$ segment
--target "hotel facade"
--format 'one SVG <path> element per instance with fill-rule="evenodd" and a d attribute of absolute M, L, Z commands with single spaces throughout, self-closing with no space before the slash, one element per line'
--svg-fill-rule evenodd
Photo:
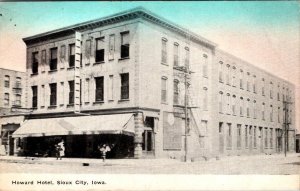
<path fill-rule="evenodd" d="M 66 157 L 98 157 L 97 145 L 108 144 L 113 148 L 108 157 L 115 158 L 131 157 L 140 158 L 150 157 L 159 158 L 210 158 L 232 155 L 268 154 L 283 152 L 286 136 L 288 141 L 288 151 L 294 152 L 295 136 L 295 128 L 294 85 L 260 69 L 217 48 L 215 43 L 206 39 L 164 19 L 142 8 L 138 8 L 103 18 L 24 38 L 27 48 L 27 108 L 34 109 L 13 135 L 23 155 L 53 156 L 53 146 L 61 139 L 65 139 Z M 288 123 L 289 130 L 287 135 L 284 123 Z M 284 101 L 292 102 L 287 107 Z"/>

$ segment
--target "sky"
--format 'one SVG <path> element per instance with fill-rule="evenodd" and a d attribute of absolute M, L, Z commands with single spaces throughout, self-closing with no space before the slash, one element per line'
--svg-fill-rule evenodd
<path fill-rule="evenodd" d="M 224 1 L 220 2 L 161 2 L 32 2 L 28 3 L 24 2 L 0 2 L 0 67 L 22 71 L 25 71 L 26 53 L 26 48 L 22 38 L 30 36 L 51 30 L 86 21 L 99 18 L 140 6 L 142 6 L 160 16 L 192 31 L 218 44 L 219 48 L 236 56 L 246 61 L 295 84 L 296 88 L 296 115 L 298 131 L 300 133 L 300 99 L 300 80 L 300 5 L 298 1 L 266 1 L 228 2 Z"/>

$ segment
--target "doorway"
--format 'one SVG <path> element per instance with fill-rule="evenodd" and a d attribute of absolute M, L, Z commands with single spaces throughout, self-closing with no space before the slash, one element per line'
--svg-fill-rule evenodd
<path fill-rule="evenodd" d="M 154 156 L 154 118 L 152 117 L 146 117 L 144 124 L 144 132 L 142 134 L 143 139 L 142 148 L 144 155 L 144 156 L 149 157 Z"/>

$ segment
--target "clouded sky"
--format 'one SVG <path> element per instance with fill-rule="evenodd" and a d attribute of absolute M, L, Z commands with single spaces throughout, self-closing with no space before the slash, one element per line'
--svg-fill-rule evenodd
<path fill-rule="evenodd" d="M 218 44 L 218 47 L 257 66 L 293 83 L 296 85 L 296 98 L 300 98 L 300 35 L 299 31 L 300 27 L 300 4 L 296 1 L 289 2 L 283 1 L 276 2 L 272 1 L 262 2 L 255 1 L 251 2 L 45 2 L 32 2 L 28 3 L 22 2 L 16 2 L 12 3 L 4 2 L 0 2 L 0 67 L 25 71 L 25 45 L 21 38 L 55 29 L 90 20 L 95 19 L 139 6 L 141 6 L 173 22 L 191 30 L 208 39 Z M 297 116 L 300 116 L 300 101 L 297 101 Z M 300 127 L 300 119 L 297 126 Z"/>

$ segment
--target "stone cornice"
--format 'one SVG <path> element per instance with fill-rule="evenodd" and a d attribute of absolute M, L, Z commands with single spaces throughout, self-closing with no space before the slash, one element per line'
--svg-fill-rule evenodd
<path fill-rule="evenodd" d="M 27 45 L 30 44 L 48 39 L 55 38 L 66 35 L 74 33 L 76 31 L 83 31 L 121 22 L 137 18 L 141 18 L 148 21 L 158 25 L 176 33 L 197 43 L 199 43 L 209 48 L 213 49 L 218 45 L 198 35 L 167 20 L 162 18 L 155 14 L 141 7 L 139 7 L 134 9 L 109 16 L 98 19 L 85 22 L 54 30 L 36 35 L 29 37 L 23 38 L 23 40 Z"/>

